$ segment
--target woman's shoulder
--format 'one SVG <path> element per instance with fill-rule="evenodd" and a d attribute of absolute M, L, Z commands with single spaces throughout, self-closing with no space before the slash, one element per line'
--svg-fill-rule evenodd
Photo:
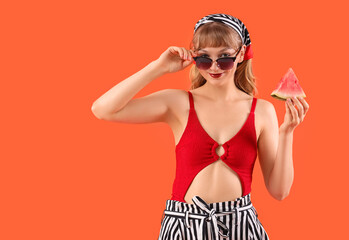
<path fill-rule="evenodd" d="M 274 122 L 276 121 L 277 123 L 277 116 L 275 108 L 273 104 L 269 101 L 261 98 L 257 98 L 257 100 L 255 108 L 255 115 L 258 120 L 260 125 L 263 130 L 267 123 Z"/>
<path fill-rule="evenodd" d="M 163 91 L 167 92 L 166 93 L 167 102 L 171 104 L 175 104 L 184 99 L 188 99 L 188 92 L 187 90 L 179 89 L 164 89 Z"/>
<path fill-rule="evenodd" d="M 258 111 L 263 114 L 264 113 L 266 113 L 266 111 L 272 111 L 274 109 L 275 111 L 274 105 L 269 101 L 268 100 L 256 97 L 253 97 L 257 99 L 255 111 Z"/>
<path fill-rule="evenodd" d="M 165 93 L 163 96 L 165 98 L 164 101 L 166 101 L 167 107 L 168 109 L 166 121 L 170 126 L 175 126 L 178 122 L 182 122 L 190 108 L 189 99 L 189 94 L 187 90 L 179 89 L 163 89 L 165 90 L 161 90 Z"/>
<path fill-rule="evenodd" d="M 178 112 L 178 110 L 185 108 L 188 106 L 189 106 L 189 94 L 187 90 L 179 89 L 163 89 L 165 90 L 162 90 L 166 92 L 165 97 L 166 95 L 166 100 L 169 110 L 173 112 Z"/>

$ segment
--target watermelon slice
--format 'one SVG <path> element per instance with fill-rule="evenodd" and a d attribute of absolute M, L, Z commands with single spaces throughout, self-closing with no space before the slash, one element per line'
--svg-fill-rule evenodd
<path fill-rule="evenodd" d="M 306 96 L 304 92 L 299 83 L 299 81 L 296 76 L 292 68 L 289 68 L 287 72 L 282 78 L 278 84 L 276 88 L 271 94 L 271 96 L 277 99 L 286 101 L 285 100 L 288 98 L 293 97 L 297 97 L 299 96 L 305 98 Z"/>

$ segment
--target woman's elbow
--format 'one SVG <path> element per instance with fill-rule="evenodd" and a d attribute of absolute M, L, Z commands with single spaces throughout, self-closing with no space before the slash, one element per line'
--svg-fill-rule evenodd
<path fill-rule="evenodd" d="M 273 195 L 275 196 L 272 196 L 277 200 L 281 201 L 285 199 L 289 194 L 289 192 L 286 193 Z"/>
<path fill-rule="evenodd" d="M 103 115 L 98 111 L 98 109 L 94 103 L 91 107 L 91 110 L 94 116 L 99 119 L 101 120 L 103 119 Z"/>

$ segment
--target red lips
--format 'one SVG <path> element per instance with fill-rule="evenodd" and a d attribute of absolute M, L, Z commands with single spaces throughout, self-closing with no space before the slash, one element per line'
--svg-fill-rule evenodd
<path fill-rule="evenodd" d="M 223 73 L 215 74 L 213 74 L 209 73 L 211 77 L 215 78 L 219 78 Z"/>

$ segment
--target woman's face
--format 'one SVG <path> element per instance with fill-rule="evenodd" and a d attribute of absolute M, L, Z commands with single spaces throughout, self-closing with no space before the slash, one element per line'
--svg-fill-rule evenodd
<path fill-rule="evenodd" d="M 229 47 L 209 47 L 200 49 L 197 51 L 197 55 L 206 57 L 210 58 L 214 61 L 213 62 L 210 68 L 206 70 L 198 69 L 201 75 L 208 81 L 220 81 L 228 79 L 234 78 L 235 70 L 236 72 L 237 63 L 242 62 L 243 58 L 243 54 L 246 47 L 244 44 L 238 55 L 237 54 L 237 50 L 234 49 Z M 235 57 L 236 55 L 237 57 L 232 68 L 228 70 L 224 70 L 220 69 L 217 65 L 216 59 L 224 57 Z"/>

